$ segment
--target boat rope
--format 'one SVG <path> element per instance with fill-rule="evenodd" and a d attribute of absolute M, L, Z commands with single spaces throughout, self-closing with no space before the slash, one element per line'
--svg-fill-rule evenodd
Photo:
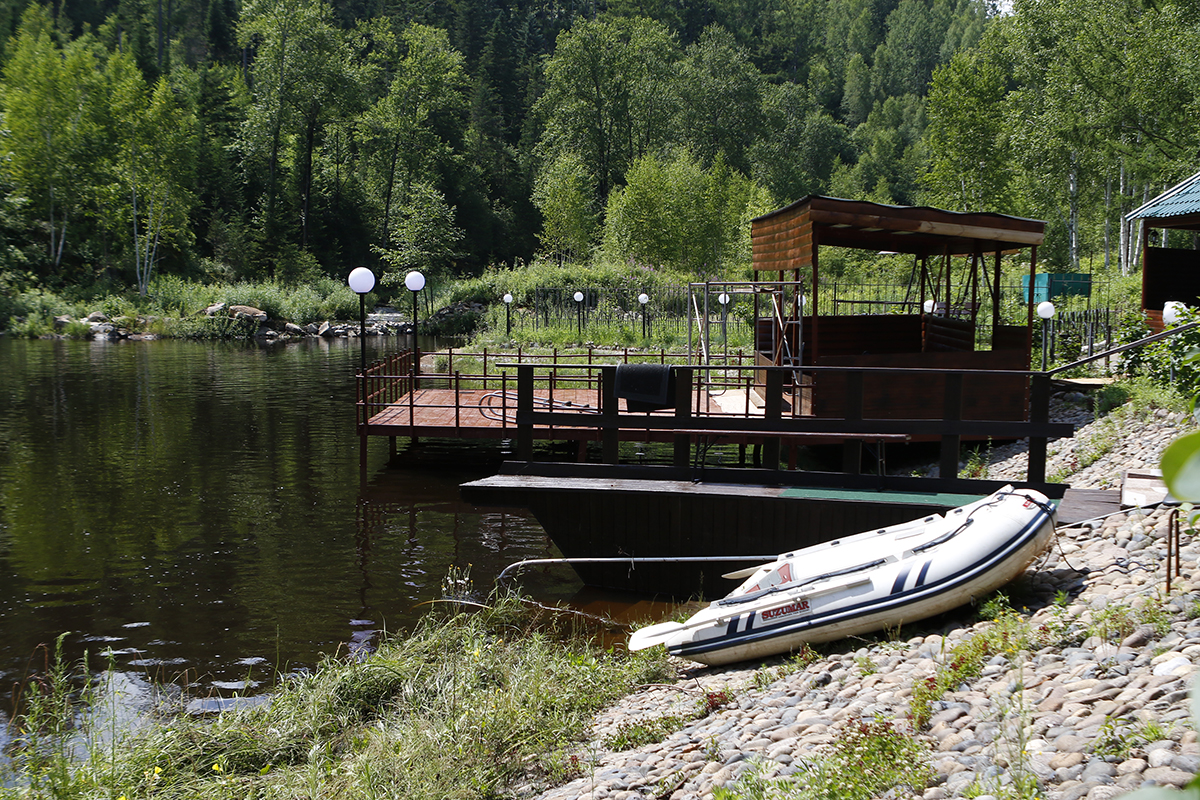
<path fill-rule="evenodd" d="M 512 570 L 518 571 L 528 566 L 566 564 L 629 564 L 631 569 L 641 563 L 708 563 L 734 561 L 774 562 L 778 557 L 774 555 L 720 555 L 718 556 L 673 556 L 651 557 L 637 556 L 595 557 L 528 558 L 508 565 L 502 569 L 495 579 L 496 584 L 500 584 Z"/>

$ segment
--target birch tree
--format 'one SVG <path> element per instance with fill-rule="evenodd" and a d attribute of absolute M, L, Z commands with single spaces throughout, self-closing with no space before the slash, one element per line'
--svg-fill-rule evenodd
<path fill-rule="evenodd" d="M 195 142 L 195 122 L 191 112 L 180 104 L 166 80 L 161 78 L 152 88 L 147 86 L 129 55 L 118 53 L 110 57 L 108 70 L 112 92 L 111 108 L 114 120 L 114 138 L 118 144 L 114 173 L 122 190 L 123 227 L 129 238 L 138 291 L 145 296 L 164 244 L 185 244 L 190 236 L 188 219 L 194 200 L 191 183 Z"/>
<path fill-rule="evenodd" d="M 48 238 L 45 254 L 52 270 L 59 273 L 69 232 L 86 210 L 91 190 L 96 186 L 95 171 L 102 142 L 98 122 L 102 92 L 97 46 L 91 37 L 81 37 L 62 47 L 56 43 L 51 19 L 44 8 L 34 4 L 27 9 L 4 71 L 3 92 L 4 132 L 0 139 L 0 159 L 16 190 L 27 197 Z"/>

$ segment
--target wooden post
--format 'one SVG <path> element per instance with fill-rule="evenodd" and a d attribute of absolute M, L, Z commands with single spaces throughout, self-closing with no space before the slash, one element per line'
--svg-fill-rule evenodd
<path fill-rule="evenodd" d="M 517 451 L 518 459 L 524 461 L 531 461 L 533 456 L 533 427 L 528 418 L 532 413 L 534 396 L 534 369 L 532 364 L 522 364 L 517 367 L 518 378 L 517 421 Z"/>
<path fill-rule="evenodd" d="M 691 419 L 691 394 L 693 378 L 693 369 L 687 366 L 675 367 L 676 386 L 675 411 L 676 428 L 689 428 Z M 674 438 L 674 466 L 686 468 L 689 464 L 690 458 L 690 434 L 676 434 Z"/>
<path fill-rule="evenodd" d="M 1001 250 L 997 249 L 995 253 L 993 281 L 993 290 L 992 294 L 993 300 L 992 318 L 993 338 L 992 350 L 995 350 L 995 331 L 1000 326 L 1001 318 L 1001 296 L 1000 292 L 1001 270 Z"/>
<path fill-rule="evenodd" d="M 961 421 L 963 376 L 961 373 L 946 373 L 944 377 L 945 383 L 943 421 Z M 939 467 L 941 480 L 958 478 L 959 451 L 961 444 L 961 436 L 957 434 L 946 434 L 941 437 L 941 447 Z"/>
<path fill-rule="evenodd" d="M 846 372 L 846 407 L 844 416 L 847 421 L 861 421 L 863 417 L 863 392 L 864 374 L 860 371 Z M 862 450 L 862 441 L 858 439 L 845 439 L 843 443 L 843 459 L 842 469 L 844 473 L 857 475 L 861 473 Z"/>
<path fill-rule="evenodd" d="M 766 375 L 764 406 L 764 420 L 768 422 L 774 422 L 778 428 L 782 421 L 783 381 L 784 371 L 780 369 L 770 369 Z M 774 470 L 779 469 L 780 455 L 780 440 L 777 436 L 773 437 L 768 435 L 763 446 L 763 467 Z"/>
<path fill-rule="evenodd" d="M 1044 423 L 1049 422 L 1050 377 L 1048 373 L 1033 373 L 1031 380 L 1030 409 L 1029 417 L 1031 422 Z M 1029 483 L 1046 483 L 1047 437 L 1031 437 L 1029 441 L 1027 479 Z"/>
<path fill-rule="evenodd" d="M 618 401 L 615 394 L 616 370 L 616 365 L 606 365 L 601 367 L 601 415 L 604 425 L 602 429 L 602 458 L 604 463 L 616 465 L 619 461 L 619 410 Z"/>

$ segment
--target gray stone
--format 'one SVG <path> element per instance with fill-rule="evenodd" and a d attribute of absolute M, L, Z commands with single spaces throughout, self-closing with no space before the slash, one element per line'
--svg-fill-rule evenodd
<path fill-rule="evenodd" d="M 258 308 L 246 305 L 233 305 L 229 307 L 230 315 L 236 318 L 245 317 L 249 318 L 260 323 L 264 323 L 268 321 L 268 316 L 266 312 Z"/>

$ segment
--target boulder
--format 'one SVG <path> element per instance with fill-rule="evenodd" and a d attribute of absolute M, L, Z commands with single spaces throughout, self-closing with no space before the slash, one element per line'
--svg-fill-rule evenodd
<path fill-rule="evenodd" d="M 328 321 L 325 321 L 320 324 L 316 335 L 323 337 L 331 337 L 335 335 Z"/>
<path fill-rule="evenodd" d="M 88 315 L 85 319 L 88 323 L 101 323 L 108 322 L 109 318 L 101 311 L 94 311 Z"/>
<path fill-rule="evenodd" d="M 205 316 L 214 316 L 220 313 L 226 309 L 226 304 L 223 302 L 211 305 L 204 310 Z"/>
<path fill-rule="evenodd" d="M 284 328 L 285 332 L 290 335 L 297 336 L 305 336 L 305 329 L 291 322 L 286 322 Z"/>
<path fill-rule="evenodd" d="M 62 315 L 54 317 L 53 326 L 55 331 L 60 332 L 64 330 L 73 320 L 70 315 Z"/>
<path fill-rule="evenodd" d="M 229 307 L 229 311 L 232 316 L 236 318 L 245 317 L 251 318 L 260 323 L 265 323 L 268 319 L 266 312 L 254 307 L 245 305 L 234 305 Z"/>

